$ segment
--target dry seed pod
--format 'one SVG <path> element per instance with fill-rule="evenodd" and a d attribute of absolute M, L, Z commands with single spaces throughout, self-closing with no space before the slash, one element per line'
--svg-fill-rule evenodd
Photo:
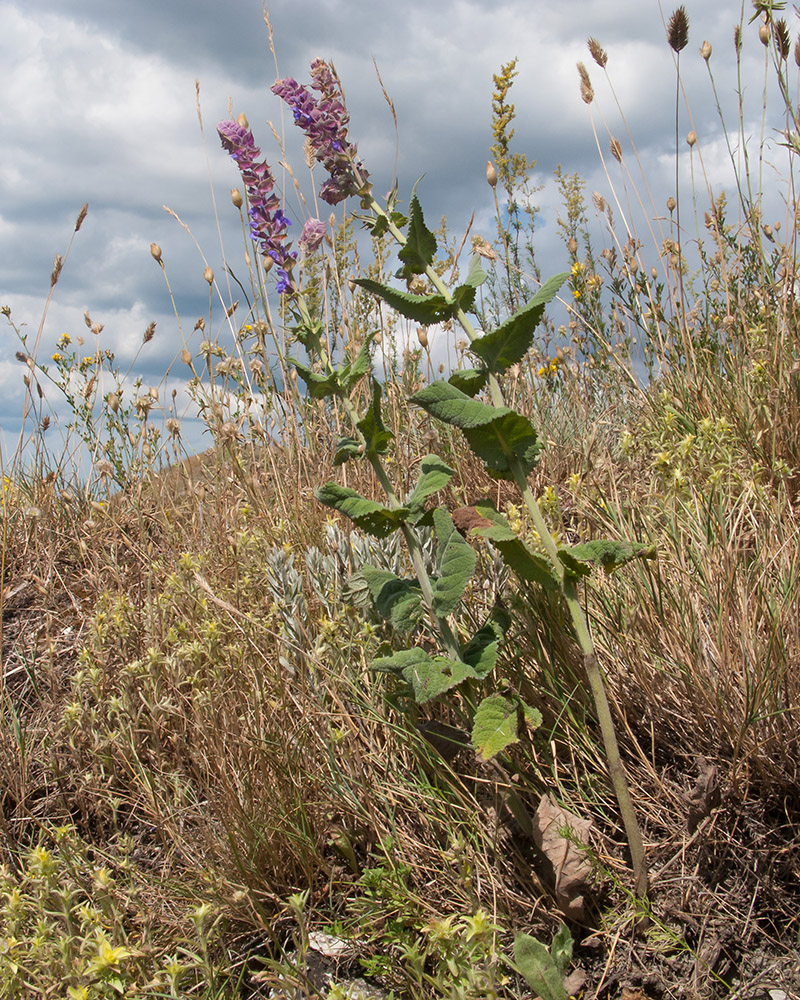
<path fill-rule="evenodd" d="M 667 201 L 667 208 L 670 213 L 674 212 L 677 205 L 676 201 L 674 197 L 670 196 Z"/>
<path fill-rule="evenodd" d="M 184 348 L 181 355 L 182 361 L 187 365 L 192 365 L 192 356 L 188 349 Z"/>
<path fill-rule="evenodd" d="M 418 327 L 416 331 L 418 341 L 420 345 L 423 349 L 428 349 L 429 343 L 427 333 L 424 328 Z"/>
<path fill-rule="evenodd" d="M 212 285 L 214 280 L 214 274 L 212 269 L 207 265 L 204 270 L 204 278 L 209 285 Z"/>
<path fill-rule="evenodd" d="M 708 62 L 712 54 L 712 47 L 710 43 L 705 39 L 699 51 L 703 59 Z"/>
<path fill-rule="evenodd" d="M 686 141 L 690 148 L 695 146 L 697 142 L 697 136 L 695 130 L 692 129 L 687 135 Z"/>
<path fill-rule="evenodd" d="M 233 204 L 237 209 L 242 207 L 243 202 L 243 198 L 242 194 L 240 190 L 236 188 L 232 188 L 230 194 L 231 192 L 231 200 Z"/>
<path fill-rule="evenodd" d="M 489 185 L 493 188 L 497 187 L 498 180 L 498 176 L 496 168 L 492 161 L 487 161 L 486 170 L 486 178 Z"/>
<path fill-rule="evenodd" d="M 763 45 L 767 46 L 769 43 L 771 35 L 770 29 L 768 24 L 762 23 L 759 29 L 759 38 Z"/>
<path fill-rule="evenodd" d="M 150 244 L 150 251 L 152 256 L 157 262 L 162 263 L 162 248 L 155 242 Z"/>
<path fill-rule="evenodd" d="M 237 123 L 242 127 L 249 131 L 249 122 L 245 114 L 242 113 L 237 116 Z"/>

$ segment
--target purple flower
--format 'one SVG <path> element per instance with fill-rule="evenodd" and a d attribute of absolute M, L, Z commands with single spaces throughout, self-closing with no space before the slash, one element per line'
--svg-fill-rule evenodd
<path fill-rule="evenodd" d="M 296 252 L 290 251 L 286 244 L 286 230 L 291 223 L 281 210 L 279 197 L 274 193 L 274 181 L 268 164 L 261 159 L 261 151 L 256 145 L 252 134 L 248 129 L 234 121 L 228 120 L 218 124 L 217 129 L 222 145 L 239 167 L 248 194 L 250 227 L 251 235 L 264 255 L 274 262 L 278 279 L 277 288 L 280 294 L 294 291 L 290 271 L 297 258 Z"/>
<path fill-rule="evenodd" d="M 327 230 L 326 224 L 317 219 L 312 218 L 305 222 L 301 235 L 298 240 L 298 245 L 303 253 L 307 255 L 310 254 L 318 248 L 325 237 Z"/>
<path fill-rule="evenodd" d="M 282 98 L 292 110 L 295 123 L 306 133 L 317 160 L 323 164 L 330 176 L 321 186 L 320 195 L 328 204 L 335 205 L 349 196 L 368 192 L 368 173 L 356 156 L 357 147 L 346 138 L 350 118 L 345 106 L 340 83 L 334 71 L 320 58 L 311 63 L 311 86 L 320 93 L 319 99 L 292 78 L 281 80 L 272 87 L 273 93 Z"/>

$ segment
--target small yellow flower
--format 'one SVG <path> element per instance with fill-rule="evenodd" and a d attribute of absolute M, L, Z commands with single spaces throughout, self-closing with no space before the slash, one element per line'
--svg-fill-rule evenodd
<path fill-rule="evenodd" d="M 71 339 L 68 333 L 64 333 L 59 339 L 58 343 L 60 347 L 65 347 L 71 343 Z"/>
<path fill-rule="evenodd" d="M 579 299 L 583 296 L 580 290 L 576 289 L 573 291 L 573 295 L 576 300 L 581 300 Z"/>
<path fill-rule="evenodd" d="M 55 352 L 54 354 L 53 352 L 52 358 L 53 362 L 58 363 L 62 360 L 62 356 L 59 352 Z"/>
<path fill-rule="evenodd" d="M 572 276 L 576 277 L 581 274 L 584 269 L 584 265 L 581 261 L 577 261 L 572 265 L 571 272 Z"/>

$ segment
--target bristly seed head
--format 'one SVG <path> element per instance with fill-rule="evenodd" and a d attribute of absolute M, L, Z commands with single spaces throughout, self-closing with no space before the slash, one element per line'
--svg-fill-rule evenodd
<path fill-rule="evenodd" d="M 682 5 L 675 10 L 668 23 L 667 37 L 670 47 L 677 53 L 683 50 L 688 43 L 688 37 L 689 25 L 688 16 L 685 7 Z"/>
<path fill-rule="evenodd" d="M 584 64 L 581 62 L 576 63 L 580 78 L 581 99 L 588 105 L 592 103 L 594 98 L 594 94 L 589 75 Z"/>
<path fill-rule="evenodd" d="M 147 327 L 144 333 L 143 338 L 143 344 L 147 344 L 153 337 L 155 332 L 156 326 L 155 321 L 152 321 Z"/>
<path fill-rule="evenodd" d="M 712 54 L 712 47 L 710 43 L 705 39 L 699 51 L 703 59 L 708 62 Z"/>
<path fill-rule="evenodd" d="M 783 60 L 787 60 L 791 49 L 791 43 L 789 30 L 785 19 L 779 19 L 773 23 L 773 33 L 777 50 L 780 56 Z"/>
<path fill-rule="evenodd" d="M 87 215 L 88 211 L 88 203 L 84 203 L 78 215 L 75 225 L 74 231 L 77 233 L 80 229 Z"/>
<path fill-rule="evenodd" d="M 599 67 L 605 69 L 608 61 L 608 54 L 602 47 L 596 38 L 590 37 L 587 41 L 587 45 L 592 58 Z"/>
<path fill-rule="evenodd" d="M 737 54 L 741 52 L 742 43 L 741 34 L 741 28 L 737 25 L 734 29 L 734 44 Z"/>
<path fill-rule="evenodd" d="M 799 37 L 795 44 L 794 51 L 794 57 L 796 65 L 800 68 L 800 39 Z"/>
<path fill-rule="evenodd" d="M 617 162 L 621 163 L 622 159 L 622 148 L 618 139 L 612 136 L 610 140 L 610 151 Z"/>
<path fill-rule="evenodd" d="M 59 279 L 60 274 L 63 267 L 63 260 L 61 255 L 56 255 L 51 273 L 50 282 L 51 287 L 55 286 L 55 285 Z"/>

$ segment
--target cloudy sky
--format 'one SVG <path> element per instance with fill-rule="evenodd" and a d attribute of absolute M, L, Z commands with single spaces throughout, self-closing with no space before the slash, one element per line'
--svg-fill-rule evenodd
<path fill-rule="evenodd" d="M 135 359 L 147 324 L 156 321 L 156 334 L 134 363 L 146 385 L 162 386 L 166 370 L 177 386 L 185 371 L 178 359 L 184 344 L 160 270 L 149 255 L 150 242 L 159 242 L 186 336 L 209 305 L 204 263 L 222 273 L 221 235 L 230 260 L 241 261 L 241 236 L 228 191 L 240 179 L 216 140 L 215 122 L 243 110 L 270 164 L 279 158 L 267 121 L 292 130 L 269 87 L 277 77 L 260 0 L 17 0 L 0 0 L 0 128 L 0 305 L 7 305 L 33 347 L 40 328 L 54 255 L 65 251 L 80 207 L 86 201 L 90 209 L 56 287 L 41 334 L 39 357 L 48 360 L 62 334 L 85 335 L 84 310 L 104 326 L 100 345 L 115 351 L 124 368 Z M 401 196 L 424 173 L 419 191 L 429 222 L 445 214 L 456 232 L 476 213 L 476 229 L 489 235 L 490 199 L 484 177 L 488 152 L 492 73 L 517 56 L 519 74 L 511 96 L 517 108 L 515 148 L 536 160 L 542 211 L 538 243 L 540 267 L 547 273 L 564 268 L 564 253 L 555 237 L 558 206 L 551 174 L 557 163 L 586 177 L 588 190 L 608 194 L 587 109 L 580 97 L 575 61 L 586 61 L 596 90 L 595 123 L 608 143 L 601 114 L 628 153 L 630 147 L 609 86 L 586 52 L 586 37 L 595 35 L 609 52 L 608 71 L 661 207 L 672 187 L 675 79 L 672 53 L 665 41 L 664 21 L 674 9 L 652 0 L 568 0 L 558 3 L 504 0 L 370 0 L 275 0 L 268 4 L 280 74 L 305 80 L 309 61 L 318 56 L 333 60 L 344 84 L 351 114 L 351 131 L 379 193 L 390 189 L 395 163 L 395 131 L 373 67 L 374 58 L 398 114 Z M 712 42 L 716 83 L 729 120 L 736 122 L 733 26 L 751 16 L 750 0 L 686 0 L 691 38 L 680 63 L 694 121 L 681 109 L 682 136 L 694 124 L 715 187 L 731 182 L 705 63 L 697 51 L 705 38 Z M 16 447 L 24 390 L 16 338 L 9 326 L 0 340 L 0 423 L 4 458 Z M 749 80 L 753 131 L 758 134 L 764 52 L 752 28 L 745 30 L 745 81 Z M 199 82 L 203 131 L 197 117 L 195 81 Z M 163 210 L 165 204 L 181 217 L 191 235 Z"/>

